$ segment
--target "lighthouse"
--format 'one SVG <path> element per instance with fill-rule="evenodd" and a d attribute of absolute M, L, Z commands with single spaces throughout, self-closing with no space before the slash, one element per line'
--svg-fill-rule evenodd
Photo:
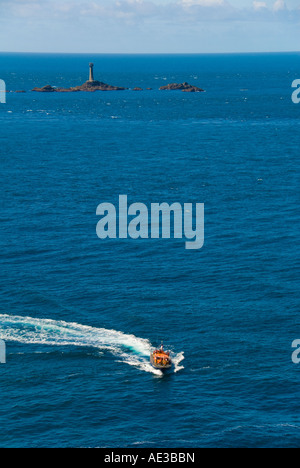
<path fill-rule="evenodd" d="M 90 70 L 89 73 L 89 81 L 92 82 L 94 81 L 94 73 L 93 71 L 94 65 L 95 64 L 91 63 L 89 65 Z"/>

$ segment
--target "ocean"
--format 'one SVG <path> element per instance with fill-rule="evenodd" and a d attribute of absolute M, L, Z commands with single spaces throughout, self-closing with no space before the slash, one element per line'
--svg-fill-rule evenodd
<path fill-rule="evenodd" d="M 300 77 L 299 54 L 191 55 L 53 55 L 0 53 L 0 76 L 10 91 L 23 90 L 27 93 L 7 93 L 7 104 L 0 104 L 1 210 L 0 338 L 6 342 L 7 364 L 0 364 L 0 447 L 108 447 L 112 448 L 293 447 L 300 446 L 299 367 L 292 362 L 292 342 L 299 337 L 299 161 L 300 107 L 291 102 L 292 81 Z M 205 244 L 200 250 L 185 250 L 183 239 L 98 239 L 96 208 L 102 202 L 117 204 L 119 195 L 127 195 L 129 203 L 205 203 Z M 95 80 L 130 89 L 123 91 L 88 93 L 32 93 L 32 88 L 48 85 L 63 87 L 78 86 L 87 80 L 91 60 L 95 65 Z M 163 341 L 175 360 L 173 371 L 164 375 L 150 366 L 149 353 Z M 186 82 L 205 89 L 205 93 L 184 93 L 180 91 L 159 91 L 161 85 Z"/>

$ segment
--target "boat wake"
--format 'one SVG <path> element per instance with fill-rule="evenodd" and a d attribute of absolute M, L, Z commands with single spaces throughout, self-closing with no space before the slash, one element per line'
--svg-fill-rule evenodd
<path fill-rule="evenodd" d="M 76 323 L 71 323 L 47 319 L 40 319 L 18 316 L 0 315 L 0 339 L 9 342 L 15 342 L 27 344 L 35 344 L 53 346 L 65 346 L 90 347 L 101 350 L 106 350 L 114 356 L 117 361 L 124 362 L 143 371 L 152 373 L 158 375 L 163 375 L 161 371 L 155 369 L 150 365 L 149 358 L 152 347 L 151 343 L 147 340 L 131 335 L 125 334 L 119 331 L 87 326 Z M 184 358 L 183 352 L 178 354 L 173 354 L 173 360 L 175 367 L 174 373 L 184 368 L 180 364 Z"/>

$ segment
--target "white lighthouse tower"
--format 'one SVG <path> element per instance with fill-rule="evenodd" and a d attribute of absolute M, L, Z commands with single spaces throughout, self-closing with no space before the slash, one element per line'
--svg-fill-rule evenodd
<path fill-rule="evenodd" d="M 93 82 L 94 80 L 94 75 L 93 68 L 94 70 L 94 65 L 95 64 L 91 63 L 89 65 L 90 70 L 89 73 L 89 82 Z"/>

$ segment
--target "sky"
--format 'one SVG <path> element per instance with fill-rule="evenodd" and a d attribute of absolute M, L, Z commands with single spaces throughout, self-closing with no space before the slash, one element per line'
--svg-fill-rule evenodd
<path fill-rule="evenodd" d="M 300 0 L 0 0 L 0 52 L 118 53 L 208 53 L 300 51 Z"/>

